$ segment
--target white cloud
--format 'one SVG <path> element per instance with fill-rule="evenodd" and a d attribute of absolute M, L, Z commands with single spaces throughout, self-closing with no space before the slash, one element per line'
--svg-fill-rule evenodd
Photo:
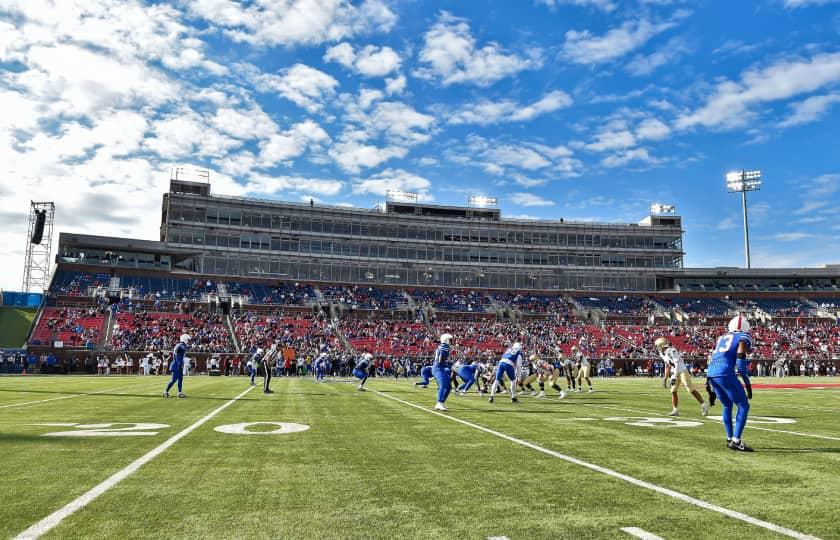
<path fill-rule="evenodd" d="M 536 117 L 570 106 L 572 102 L 572 98 L 564 92 L 557 90 L 548 93 L 534 103 L 527 105 L 522 105 L 510 100 L 504 100 L 496 102 L 488 101 L 482 101 L 468 105 L 458 112 L 449 116 L 449 124 L 471 124 L 486 125 L 504 122 L 528 121 Z"/>
<path fill-rule="evenodd" d="M 812 6 L 817 6 L 826 5 L 839 2 L 837 0 L 784 0 L 784 5 L 786 8 L 793 9 Z"/>
<path fill-rule="evenodd" d="M 273 120 L 257 106 L 247 110 L 227 108 L 218 108 L 210 123 L 221 132 L 236 138 L 249 140 L 268 137 L 276 131 L 277 127 Z"/>
<path fill-rule="evenodd" d="M 334 95 L 338 81 L 331 76 L 321 71 L 301 63 L 298 63 L 284 70 L 278 75 L 261 73 L 252 66 L 243 66 L 246 74 L 253 82 L 256 88 L 261 91 L 274 91 L 310 112 L 316 112 L 323 108 L 326 99 Z"/>
<path fill-rule="evenodd" d="M 327 62 L 336 62 L 362 75 L 369 77 L 382 77 L 398 70 L 401 64 L 401 59 L 397 53 L 388 46 L 378 47 L 371 45 L 365 46 L 356 53 L 350 43 L 341 43 L 327 50 L 323 58 Z"/>
<path fill-rule="evenodd" d="M 470 31 L 469 25 L 462 19 L 456 18 L 446 12 L 442 12 L 433 26 L 424 36 L 424 45 L 418 58 L 424 66 L 415 70 L 415 75 L 422 78 L 439 79 L 444 86 L 461 83 L 488 86 L 498 81 L 527 69 L 535 69 L 543 66 L 539 50 L 530 50 L 524 55 L 506 52 L 499 44 L 492 42 L 479 46 Z"/>
<path fill-rule="evenodd" d="M 807 59 L 792 59 L 778 61 L 764 68 L 751 68 L 742 74 L 740 82 L 727 80 L 718 84 L 703 106 L 692 112 L 684 114 L 677 119 L 676 126 L 681 129 L 702 126 L 713 128 L 733 128 L 742 126 L 752 121 L 755 114 L 753 108 L 763 103 L 784 100 L 801 94 L 815 91 L 826 86 L 840 81 L 840 53 L 821 53 Z"/>
<path fill-rule="evenodd" d="M 310 119 L 292 126 L 287 132 L 274 134 L 260 143 L 259 166 L 266 168 L 285 162 L 304 153 L 307 147 L 329 140 L 328 134 L 315 122 Z"/>
<path fill-rule="evenodd" d="M 545 206 L 554 206 L 554 202 L 534 194 L 525 192 L 519 192 L 511 195 L 510 199 L 515 204 L 528 207 Z"/>
<path fill-rule="evenodd" d="M 405 147 L 393 146 L 381 147 L 374 145 L 365 144 L 355 141 L 341 141 L 334 145 L 329 151 L 330 156 L 342 170 L 351 173 L 359 173 L 361 169 L 375 167 L 393 158 L 402 158 L 409 152 Z"/>
<path fill-rule="evenodd" d="M 393 190 L 417 193 L 419 199 L 425 201 L 430 201 L 434 199 L 429 190 L 432 184 L 428 179 L 401 169 L 387 169 L 365 179 L 358 179 L 353 182 L 352 192 L 356 194 L 372 194 L 381 196 L 385 196 L 388 190 Z"/>
<path fill-rule="evenodd" d="M 555 8 L 559 5 L 571 5 L 583 7 L 592 7 L 608 13 L 613 11 L 616 7 L 616 4 L 611 0 L 536 0 L 536 4 L 543 4 L 551 8 Z"/>
<path fill-rule="evenodd" d="M 610 30 L 602 36 L 596 36 L 587 30 L 580 31 L 570 30 L 565 33 L 565 41 L 562 48 L 565 57 L 577 63 L 584 64 L 594 64 L 607 62 L 620 57 L 642 46 L 655 36 L 673 27 L 676 23 L 672 21 L 660 23 L 653 23 L 645 19 L 627 21 L 619 27 Z"/>
<path fill-rule="evenodd" d="M 341 40 L 357 35 L 379 31 L 388 32 L 394 25 L 398 18 L 382 0 L 366 0 L 355 6 L 348 0 L 289 0 L 263 1 L 245 4 L 232 0 L 198 0 L 185 3 L 192 15 L 203 18 L 211 25 L 224 29 L 224 34 L 235 41 L 249 43 L 260 46 L 285 45 L 289 46 L 298 44 L 315 45 L 325 42 Z"/>
<path fill-rule="evenodd" d="M 645 55 L 636 55 L 625 67 L 628 73 L 637 76 L 642 76 L 649 75 L 658 68 L 673 62 L 691 50 L 681 38 L 672 38 L 663 46 L 651 54 Z"/>
<path fill-rule="evenodd" d="M 791 106 L 792 114 L 783 121 L 778 124 L 779 127 L 784 128 L 810 123 L 818 120 L 835 104 L 840 102 L 840 93 L 834 93 L 810 97 Z"/>
<path fill-rule="evenodd" d="M 254 175 L 244 186 L 245 193 L 256 194 L 275 195 L 282 192 L 299 192 L 312 193 L 325 196 L 333 196 L 338 194 L 344 186 L 342 181 L 331 179 L 323 179 L 293 176 L 280 176 Z"/>
<path fill-rule="evenodd" d="M 406 77 L 401 74 L 396 77 L 386 79 L 386 93 L 389 95 L 401 94 L 405 89 L 407 84 Z"/>
<path fill-rule="evenodd" d="M 636 137 L 640 140 L 660 140 L 666 138 L 671 133 L 671 129 L 663 122 L 655 118 L 647 118 L 640 123 L 636 129 Z"/>
<path fill-rule="evenodd" d="M 489 174 L 497 176 L 510 175 L 512 180 L 516 182 L 518 178 L 524 178 L 522 171 L 527 171 L 529 175 L 537 171 L 546 176 L 545 181 L 558 177 L 567 177 L 578 176 L 583 165 L 581 161 L 573 157 L 573 152 L 564 146 L 553 147 L 537 143 L 515 144 L 486 139 L 476 135 L 469 135 L 465 147 L 449 149 L 445 153 L 448 160 L 459 164 L 479 167 Z M 529 180 L 523 180 L 526 184 Z"/>
<path fill-rule="evenodd" d="M 623 166 L 632 161 L 639 161 L 648 162 L 652 161 L 650 156 L 647 150 L 643 148 L 636 148 L 616 153 L 604 158 L 601 163 L 606 167 L 611 168 Z"/>
<path fill-rule="evenodd" d="M 785 233 L 779 233 L 772 236 L 771 238 L 776 241 L 781 242 L 793 242 L 802 240 L 814 236 L 813 234 L 800 232 L 787 232 Z"/>

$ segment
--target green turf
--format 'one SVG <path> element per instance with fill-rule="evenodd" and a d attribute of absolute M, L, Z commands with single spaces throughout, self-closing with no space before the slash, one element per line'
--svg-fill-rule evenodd
<path fill-rule="evenodd" d="M 434 389 L 416 390 L 409 381 L 371 380 L 366 394 L 345 383 L 317 384 L 308 379 L 276 379 L 274 396 L 251 391 L 96 500 L 69 517 L 46 536 L 57 538 L 489 538 L 631 538 L 619 529 L 635 526 L 665 538 L 773 538 L 777 534 L 564 461 L 428 412 L 435 399 Z M 711 418 L 703 419 L 688 394 L 682 395 L 681 420 L 700 422 L 696 427 L 632 426 L 609 417 L 661 417 L 670 409 L 668 394 L 655 380 L 595 380 L 595 394 L 573 394 L 564 401 L 527 398 L 515 405 L 501 398 L 493 406 L 475 396 L 450 398 L 447 415 L 773 523 L 822 538 L 840 538 L 835 512 L 840 505 L 840 429 L 835 420 L 840 407 L 840 390 L 757 390 L 751 414 L 794 419 L 794 424 L 752 424 L 776 432 L 749 428 L 744 438 L 758 449 L 755 454 L 739 454 L 723 448 L 723 428 Z M 165 377 L 8 377 L 0 379 L 0 408 L 0 427 L 3 467 L 0 486 L 0 536 L 14 536 L 244 391 L 246 378 L 187 378 L 188 400 L 161 399 Z M 171 425 L 148 437 L 52 438 L 43 434 L 73 428 L 32 425 L 57 422 L 78 423 L 143 422 Z M 279 435 L 235 435 L 215 432 L 214 426 L 259 421 L 298 422 L 312 427 L 306 432 Z M 422 411 L 391 398 L 424 406 Z"/>
<path fill-rule="evenodd" d="M 15 348 L 22 347 L 26 339 L 29 329 L 36 314 L 37 310 L 33 308 L 29 309 L 25 308 L 0 307 L 0 348 Z"/>

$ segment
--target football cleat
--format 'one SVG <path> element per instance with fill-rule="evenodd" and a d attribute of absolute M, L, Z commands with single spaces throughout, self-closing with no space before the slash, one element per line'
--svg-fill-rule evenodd
<path fill-rule="evenodd" d="M 488 400 L 488 402 L 492 404 L 493 402 L 494 404 L 494 397 L 491 396 Z"/>
<path fill-rule="evenodd" d="M 517 397 L 512 397 L 511 400 L 512 403 L 517 403 L 519 401 Z"/>
<path fill-rule="evenodd" d="M 726 444 L 728 448 L 735 451 L 746 452 L 753 452 L 754 450 L 750 447 L 746 445 L 742 440 L 737 443 L 730 441 Z"/>
<path fill-rule="evenodd" d="M 178 393 L 178 396 L 177 396 L 179 399 L 186 398 L 186 395 L 183 393 Z"/>
<path fill-rule="evenodd" d="M 561 399 L 561 400 L 566 398 L 566 393 L 561 391 L 560 394 L 559 399 Z"/>
<path fill-rule="evenodd" d="M 439 402 L 434 406 L 434 410 L 439 411 L 446 411 L 449 410 L 445 407 L 443 403 Z"/>
<path fill-rule="evenodd" d="M 675 417 L 679 416 L 678 410 L 677 409 L 674 409 L 669 413 L 666 415 L 670 417 Z"/>
<path fill-rule="evenodd" d="M 541 391 L 538 395 L 537 397 L 540 398 L 545 398 L 545 392 L 543 391 Z"/>
<path fill-rule="evenodd" d="M 709 409 L 709 404 L 705 402 L 701 404 L 701 413 L 704 417 L 708 415 Z"/>
<path fill-rule="evenodd" d="M 360 386 L 359 388 L 358 386 L 358 391 L 366 391 L 366 389 L 365 388 Z"/>
<path fill-rule="evenodd" d="M 269 389 L 270 390 L 264 390 L 264 394 L 271 394 L 275 393 L 273 391 Z"/>
<path fill-rule="evenodd" d="M 588 393 L 593 393 L 594 391 L 591 387 L 588 391 Z"/>
<path fill-rule="evenodd" d="M 164 398 L 168 398 L 170 397 L 168 392 L 166 391 L 164 391 L 162 395 Z"/>

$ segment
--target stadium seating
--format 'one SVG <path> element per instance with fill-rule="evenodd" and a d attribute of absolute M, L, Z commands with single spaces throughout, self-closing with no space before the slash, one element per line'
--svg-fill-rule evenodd
<path fill-rule="evenodd" d="M 456 289 L 412 289 L 408 291 L 415 303 L 422 304 L 428 303 L 438 310 L 448 312 L 467 312 L 480 313 L 485 311 L 485 307 L 489 304 L 489 299 L 480 292 L 464 289 L 460 290 Z"/>
<path fill-rule="evenodd" d="M 49 345 L 53 341 L 62 341 L 65 347 L 83 347 L 92 348 L 96 346 L 104 324 L 104 316 L 95 309 L 46 308 L 43 313 L 30 339 L 30 345 Z"/>
<path fill-rule="evenodd" d="M 491 294 L 494 301 L 503 306 L 515 308 L 525 312 L 539 314 L 553 314 L 565 316 L 571 312 L 571 307 L 568 302 L 563 296 L 555 295 L 539 295 L 524 293 L 517 293 L 498 292 Z"/>
<path fill-rule="evenodd" d="M 226 282 L 229 293 L 242 295 L 246 297 L 246 303 L 253 304 L 284 305 L 288 306 L 307 305 L 314 301 L 317 296 L 315 290 L 311 285 L 296 283 L 281 283 L 276 286 L 271 286 L 258 283 L 232 282 Z"/>
<path fill-rule="evenodd" d="M 67 296 L 85 296 L 89 287 L 107 287 L 110 281 L 110 275 L 105 273 L 93 273 L 60 271 L 56 271 L 53 277 L 50 289 L 51 292 Z"/>
<path fill-rule="evenodd" d="M 361 309 L 394 309 L 399 304 L 406 303 L 406 299 L 401 291 L 392 289 L 384 289 L 368 286 L 354 286 L 332 285 L 320 287 L 321 292 L 325 299 L 336 302 L 349 307 L 353 307 Z"/>
<path fill-rule="evenodd" d="M 648 314 L 650 310 L 649 303 L 645 297 L 637 296 L 574 296 L 575 301 L 587 308 L 594 308 L 599 309 L 608 314 L 616 314 L 638 316 L 642 316 Z"/>
<path fill-rule="evenodd" d="M 276 344 L 282 347 L 293 348 L 300 354 L 312 355 L 321 350 L 322 345 L 326 345 L 330 350 L 341 350 L 341 345 L 335 332 L 327 322 L 320 319 L 287 317 L 276 315 L 260 315 L 249 312 L 235 314 L 231 319 L 240 349 L 245 352 L 252 352 L 258 348 L 267 349 Z"/>
<path fill-rule="evenodd" d="M 155 350 L 170 351 L 183 333 L 189 334 L 192 338 L 190 349 L 196 352 L 233 352 L 234 348 L 229 331 L 221 315 L 214 315 L 199 311 L 192 313 L 168 313 L 135 311 L 131 313 L 119 312 L 116 316 L 116 324 L 110 342 L 111 346 L 117 350 L 148 351 Z"/>
<path fill-rule="evenodd" d="M 722 300 L 714 298 L 694 298 L 681 296 L 668 299 L 660 299 L 659 302 L 667 308 L 674 309 L 678 309 L 684 312 L 701 316 L 725 316 L 733 308 L 728 304 Z"/>

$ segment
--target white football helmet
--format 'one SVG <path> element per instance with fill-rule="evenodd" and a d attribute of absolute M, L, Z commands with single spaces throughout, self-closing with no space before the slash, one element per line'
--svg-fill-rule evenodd
<path fill-rule="evenodd" d="M 447 333 L 440 335 L 440 341 L 441 343 L 450 344 L 453 337 L 451 334 Z"/>
<path fill-rule="evenodd" d="M 367 353 L 364 355 L 365 359 L 367 359 L 369 361 L 373 359 L 373 355 L 371 353 Z"/>
<path fill-rule="evenodd" d="M 180 340 L 182 343 L 189 344 L 191 337 L 189 334 L 183 334 L 180 336 Z"/>
<path fill-rule="evenodd" d="M 511 347 L 512 352 L 516 353 L 517 352 L 521 351 L 522 347 L 522 344 L 519 342 L 514 342 Z"/>
<path fill-rule="evenodd" d="M 730 320 L 728 324 L 728 328 L 729 332 L 749 332 L 751 327 L 748 320 L 743 315 L 739 315 Z"/>
<path fill-rule="evenodd" d="M 261 348 L 258 348 L 256 352 L 257 355 L 262 355 L 264 352 L 265 351 Z"/>

